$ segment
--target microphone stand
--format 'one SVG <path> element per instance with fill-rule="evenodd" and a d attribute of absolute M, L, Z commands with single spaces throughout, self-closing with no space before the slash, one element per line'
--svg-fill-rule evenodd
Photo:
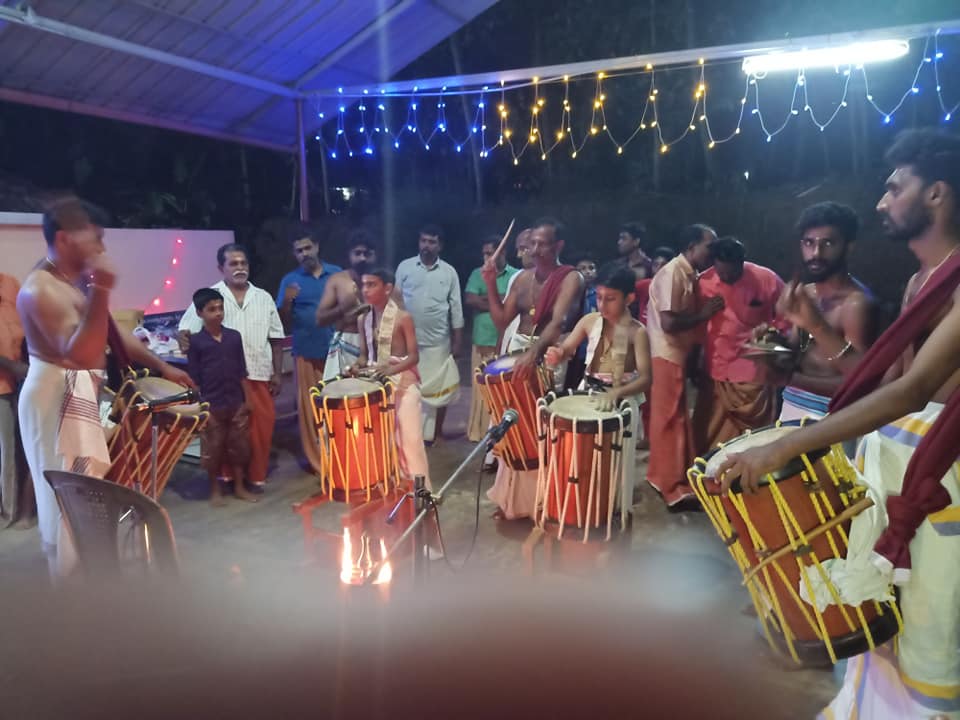
<path fill-rule="evenodd" d="M 463 473 L 471 462 L 480 454 L 485 454 L 501 439 L 493 435 L 498 426 L 492 426 L 481 440 L 449 477 L 435 495 L 425 488 L 425 480 L 423 476 L 416 476 L 414 482 L 414 491 L 405 495 L 393 509 L 386 519 L 389 524 L 407 499 L 414 498 L 416 513 L 413 521 L 387 551 L 367 577 L 365 582 L 373 582 L 381 569 L 410 536 L 414 535 L 414 554 L 413 567 L 415 584 L 420 585 L 425 580 L 429 548 L 429 544 L 424 535 L 423 523 L 432 507 L 442 504 L 446 491 Z"/>

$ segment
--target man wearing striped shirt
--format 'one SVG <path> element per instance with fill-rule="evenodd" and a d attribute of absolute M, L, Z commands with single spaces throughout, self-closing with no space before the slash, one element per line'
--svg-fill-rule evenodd
<path fill-rule="evenodd" d="M 241 335 L 248 376 L 244 381 L 251 402 L 250 425 L 251 456 L 248 477 L 250 483 L 258 486 L 265 483 L 276 416 L 274 398 L 278 393 L 281 385 L 282 353 L 280 342 L 284 337 L 283 327 L 273 298 L 269 293 L 249 282 L 249 260 L 245 247 L 235 244 L 226 244 L 217 251 L 217 265 L 224 279 L 212 286 L 224 297 L 224 326 L 238 331 Z M 202 322 L 192 305 L 184 313 L 178 326 L 182 337 L 200 331 Z"/>

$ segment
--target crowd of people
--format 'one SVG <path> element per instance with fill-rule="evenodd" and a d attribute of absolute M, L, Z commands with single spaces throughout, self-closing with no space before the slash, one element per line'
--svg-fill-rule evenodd
<path fill-rule="evenodd" d="M 590 254 L 563 263 L 570 237 L 566 226 L 554 217 L 536 220 L 514 238 L 516 265 L 510 264 L 498 236 L 483 237 L 476 246 L 478 265 L 462 290 L 457 270 L 441 258 L 447 239 L 436 224 L 420 228 L 417 254 L 400 262 L 395 271 L 381 267 L 377 242 L 363 230 L 350 236 L 345 269 L 324 261 L 318 235 L 304 226 L 289 239 L 298 267 L 282 278 L 276 297 L 250 283 L 249 254 L 240 244 L 222 246 L 215 258 L 223 279 L 197 291 L 180 324 L 188 371 L 166 363 L 112 323 L 108 301 L 117 276 L 102 243 L 104 224 L 95 209 L 74 197 L 58 201 L 44 214 L 45 258 L 18 287 L 14 279 L 0 276 L 0 318 L 6 331 L 0 350 L 0 511 L 9 517 L 18 502 L 13 467 L 14 397 L 19 388 L 19 426 L 36 493 L 41 536 L 46 548 L 58 546 L 59 512 L 42 470 L 67 468 L 100 475 L 109 461 L 103 437 L 91 432 L 105 348 L 120 365 L 142 365 L 178 384 L 196 386 L 211 410 L 202 450 L 215 504 L 223 503 L 218 477 L 231 476 L 236 498 L 255 502 L 266 478 L 275 417 L 274 400 L 282 385 L 282 339 L 291 334 L 300 431 L 306 464 L 318 474 L 322 464 L 309 390 L 324 379 L 370 372 L 394 379 L 400 471 L 429 478 L 427 447 L 441 441 L 447 408 L 462 392 L 457 360 L 464 351 L 464 305 L 472 315 L 471 368 L 505 354 L 516 353 L 515 376 L 522 382 L 543 365 L 552 369 L 557 388 L 596 390 L 602 409 L 628 402 L 649 453 L 646 479 L 673 512 L 699 509 L 685 475 L 696 457 L 750 430 L 805 416 L 826 419 L 767 446 L 730 456 L 717 476 L 727 486 L 737 477 L 748 492 L 760 477 L 801 452 L 857 440 L 906 443 L 904 452 L 889 452 L 873 466 L 888 487 L 890 522 L 898 555 L 889 568 L 912 567 L 911 581 L 902 588 L 901 673 L 918 702 L 960 703 L 960 636 L 955 593 L 936 586 L 959 583 L 942 563 L 958 560 L 950 535 L 960 498 L 955 466 L 960 374 L 960 139 L 923 129 L 902 134 L 886 156 L 894 169 L 877 208 L 888 236 L 908 244 L 921 265 L 906 289 L 900 320 L 879 340 L 878 302 L 847 266 L 860 223 L 851 207 L 821 201 L 799 212 L 795 239 L 802 262 L 788 281 L 750 260 L 745 244 L 702 223 L 688 225 L 672 237 L 651 238 L 641 222 L 625 222 L 616 239 L 618 259 L 600 266 Z M 535 516 L 537 470 L 516 469 L 488 455 L 486 467 L 497 475 L 489 494 L 503 519 Z M 492 422 L 474 384 L 466 436 L 477 443 Z M 937 469 L 924 494 L 910 485 L 918 442 Z M 899 434 L 883 431 L 912 413 L 924 414 Z M 862 669 L 849 682 L 874 682 Z"/>

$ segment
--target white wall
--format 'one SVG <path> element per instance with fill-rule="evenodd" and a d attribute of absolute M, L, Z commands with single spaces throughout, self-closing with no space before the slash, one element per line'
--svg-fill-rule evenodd
<path fill-rule="evenodd" d="M 216 250 L 224 244 L 234 242 L 233 231 L 153 229 L 108 229 L 104 230 L 107 252 L 117 266 L 119 278 L 111 298 L 111 309 L 141 309 L 147 314 L 184 309 L 189 305 L 192 295 L 198 288 L 209 286 L 220 279 L 216 264 Z M 44 255 L 46 248 L 41 229 L 40 214 L 0 213 L 0 270 L 22 280 Z M 159 297 L 159 305 L 153 304 Z"/>

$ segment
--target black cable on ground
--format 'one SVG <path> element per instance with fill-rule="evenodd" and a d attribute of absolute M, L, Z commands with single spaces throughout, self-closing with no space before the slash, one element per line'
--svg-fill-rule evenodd
<path fill-rule="evenodd" d="M 444 561 L 448 568 L 455 573 L 463 569 L 470 558 L 475 548 L 479 530 L 480 503 L 483 475 L 483 463 L 486 456 L 482 456 L 480 460 L 480 466 L 478 470 L 478 474 L 475 504 L 475 525 L 470 545 L 465 556 L 458 566 L 453 564 L 450 560 L 442 533 L 439 510 L 439 506 L 430 499 L 430 505 L 433 510 L 436 523 L 439 542 Z"/>

